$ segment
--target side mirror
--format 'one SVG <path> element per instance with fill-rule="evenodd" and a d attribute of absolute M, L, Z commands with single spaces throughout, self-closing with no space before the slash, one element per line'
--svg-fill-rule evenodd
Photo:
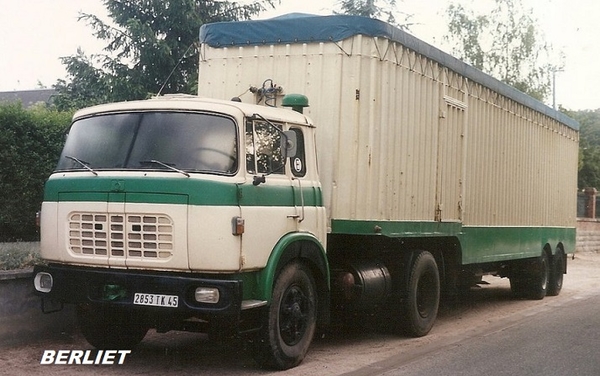
<path fill-rule="evenodd" d="M 283 136 L 281 140 L 282 145 L 281 146 L 282 154 L 284 158 L 292 158 L 296 156 L 297 152 L 297 137 L 296 132 L 292 130 L 282 132 Z"/>

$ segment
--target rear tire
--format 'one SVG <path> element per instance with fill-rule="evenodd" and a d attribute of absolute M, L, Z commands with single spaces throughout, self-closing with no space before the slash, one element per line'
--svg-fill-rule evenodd
<path fill-rule="evenodd" d="M 550 270 L 548 286 L 547 290 L 546 295 L 551 296 L 555 296 L 559 295 L 563 285 L 563 278 L 565 269 L 564 264 L 564 255 L 561 250 L 557 250 L 555 255 L 553 256 L 551 265 Z"/>
<path fill-rule="evenodd" d="M 98 349 L 132 349 L 142 341 L 149 329 L 147 324 L 141 315 L 133 311 L 118 308 L 85 304 L 77 305 L 77 317 L 80 330 L 85 339 L 93 346 Z"/>
<path fill-rule="evenodd" d="M 252 344 L 253 357 L 261 367 L 283 370 L 294 367 L 301 363 L 306 354 L 314 336 L 316 325 L 317 304 L 315 283 L 311 273 L 305 265 L 296 261 L 285 266 L 276 278 L 273 290 L 272 301 L 261 329 Z"/>
<path fill-rule="evenodd" d="M 516 297 L 523 297 L 534 300 L 542 300 L 546 295 L 549 283 L 550 273 L 550 262 L 547 254 L 544 250 L 541 256 L 533 261 L 528 263 L 518 274 L 510 277 L 511 290 Z"/>
<path fill-rule="evenodd" d="M 440 294 L 440 279 L 436 261 L 433 255 L 428 251 L 419 252 L 411 266 L 407 290 L 407 295 L 404 305 L 404 310 L 406 322 L 404 326 L 406 334 L 415 337 L 420 337 L 429 333 L 436 320 L 439 306 Z"/>

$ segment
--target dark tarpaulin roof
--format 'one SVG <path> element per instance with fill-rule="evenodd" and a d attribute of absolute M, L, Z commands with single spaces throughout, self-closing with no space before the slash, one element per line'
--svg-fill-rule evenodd
<path fill-rule="evenodd" d="M 579 129 L 579 125 L 576 121 L 521 92 L 480 71 L 448 54 L 389 24 L 378 20 L 364 17 L 344 15 L 321 16 L 299 13 L 293 13 L 287 15 L 265 20 L 258 20 L 214 23 L 202 25 L 200 29 L 200 42 L 215 48 L 233 46 L 247 46 L 296 43 L 329 42 L 337 42 L 359 34 L 374 37 L 383 37 L 397 42 L 410 49 L 431 59 L 468 78 L 520 103 L 555 119 L 574 129 Z"/>

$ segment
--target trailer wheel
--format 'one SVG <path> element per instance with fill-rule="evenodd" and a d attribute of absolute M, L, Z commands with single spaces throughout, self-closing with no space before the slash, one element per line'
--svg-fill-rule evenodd
<path fill-rule="evenodd" d="M 111 309 L 107 307 L 85 304 L 77 305 L 77 318 L 80 330 L 85 339 L 93 346 L 98 349 L 131 349 L 141 342 L 145 336 L 149 328 L 141 316 L 132 311 L 120 309 Z"/>
<path fill-rule="evenodd" d="M 405 311 L 406 321 L 404 326 L 406 334 L 415 337 L 420 337 L 429 333 L 437 317 L 440 297 L 440 280 L 436 260 L 430 252 L 424 251 L 418 254 L 415 259 L 410 270 L 410 274 L 407 291 L 408 295 L 405 301 Z"/>
<path fill-rule="evenodd" d="M 523 297 L 534 300 L 542 300 L 546 295 L 548 287 L 550 275 L 550 266 L 549 259 L 546 252 L 544 250 L 541 256 L 528 265 L 523 272 L 524 275 L 512 276 L 510 280 L 511 289 L 514 295 L 518 297 Z"/>
<path fill-rule="evenodd" d="M 527 292 L 528 282 L 525 278 L 512 276 L 514 277 L 510 277 L 510 286 L 513 296 L 517 298 L 526 297 Z"/>
<path fill-rule="evenodd" d="M 316 326 L 316 288 L 312 275 L 305 265 L 299 262 L 292 262 L 283 268 L 277 277 L 274 286 L 272 300 L 266 319 L 252 345 L 253 357 L 261 367 L 284 370 L 297 366 L 304 358 L 312 341 Z"/>
<path fill-rule="evenodd" d="M 564 255 L 561 250 L 557 250 L 555 255 L 553 256 L 550 271 L 548 285 L 546 295 L 551 296 L 558 296 L 562 288 L 563 283 L 564 267 Z"/>

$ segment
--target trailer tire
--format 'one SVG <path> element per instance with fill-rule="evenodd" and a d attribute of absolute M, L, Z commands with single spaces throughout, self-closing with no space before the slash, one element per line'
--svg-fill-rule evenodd
<path fill-rule="evenodd" d="M 440 296 L 440 279 L 437 264 L 434 257 L 430 252 L 423 251 L 418 253 L 413 262 L 410 271 L 407 289 L 407 295 L 404 305 L 405 322 L 404 329 L 405 333 L 413 337 L 420 337 L 429 333 L 436 320 L 439 306 Z"/>
<path fill-rule="evenodd" d="M 301 363 L 306 354 L 314 336 L 316 325 L 317 300 L 315 283 L 311 273 L 306 265 L 298 261 L 293 261 L 282 269 L 275 280 L 271 305 L 268 308 L 265 320 L 258 334 L 254 339 L 251 347 L 255 361 L 262 367 L 283 370 L 294 367 Z"/>
<path fill-rule="evenodd" d="M 528 265 L 523 272 L 526 275 L 512 276 L 510 279 L 511 290 L 516 297 L 523 297 L 534 300 L 541 300 L 546 296 L 549 283 L 550 273 L 550 262 L 547 254 L 544 250 L 541 256 Z"/>
<path fill-rule="evenodd" d="M 562 250 L 557 250 L 555 255 L 553 256 L 550 271 L 548 285 L 546 295 L 551 296 L 558 296 L 562 288 L 563 283 L 564 269 L 564 255 Z"/>
<path fill-rule="evenodd" d="M 82 304 L 77 306 L 76 312 L 79 328 L 86 341 L 98 349 L 132 349 L 142 341 L 149 329 L 149 327 L 140 315 L 133 311 L 96 305 Z"/>
<path fill-rule="evenodd" d="M 527 294 L 528 281 L 525 279 L 520 277 L 516 277 L 512 276 L 514 277 L 510 277 L 510 285 L 511 291 L 514 297 L 519 298 L 525 298 Z"/>

